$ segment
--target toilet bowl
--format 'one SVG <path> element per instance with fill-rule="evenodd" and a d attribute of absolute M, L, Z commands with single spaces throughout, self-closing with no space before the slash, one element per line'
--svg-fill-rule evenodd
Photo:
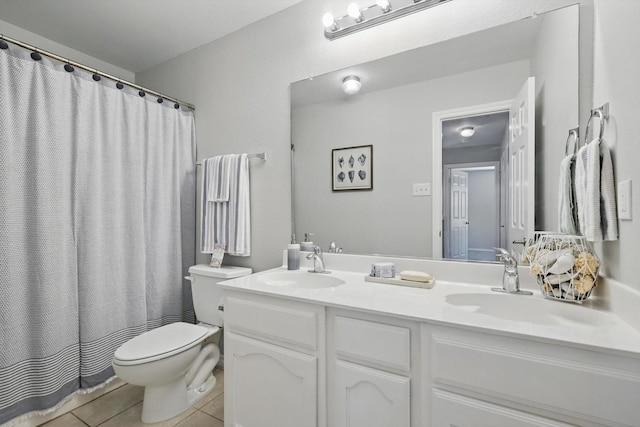
<path fill-rule="evenodd" d="M 239 267 L 212 268 L 202 264 L 189 268 L 190 276 L 186 278 L 192 282 L 192 292 L 196 317 L 201 321 L 197 325 L 181 322 L 172 323 L 152 330 L 135 337 L 121 345 L 114 353 L 112 365 L 117 376 L 131 384 L 145 387 L 142 414 L 142 421 L 146 423 L 154 423 L 174 417 L 195 404 L 215 387 L 216 380 L 212 373 L 220 358 L 220 351 L 217 345 L 212 343 L 202 345 L 205 340 L 219 333 L 223 324 L 219 308 L 222 295 L 221 288 L 216 284 L 220 281 L 251 274 L 251 269 Z"/>

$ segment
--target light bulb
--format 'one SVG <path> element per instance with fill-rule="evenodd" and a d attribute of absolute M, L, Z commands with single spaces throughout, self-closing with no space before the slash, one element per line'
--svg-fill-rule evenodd
<path fill-rule="evenodd" d="M 388 0 L 376 0 L 376 4 L 380 7 L 383 13 L 386 13 L 390 11 L 391 9 L 390 1 Z"/>
<path fill-rule="evenodd" d="M 348 15 L 353 18 L 356 22 L 360 22 L 364 20 L 364 16 L 363 16 L 359 6 L 357 3 L 354 2 L 348 5 L 347 11 Z"/>
<path fill-rule="evenodd" d="M 332 28 L 336 23 L 333 14 L 329 13 L 325 13 L 322 18 L 323 25 L 328 29 Z"/>
<path fill-rule="evenodd" d="M 342 88 L 345 94 L 352 95 L 358 93 L 361 87 L 361 83 L 359 77 L 355 76 L 348 76 L 343 79 Z"/>

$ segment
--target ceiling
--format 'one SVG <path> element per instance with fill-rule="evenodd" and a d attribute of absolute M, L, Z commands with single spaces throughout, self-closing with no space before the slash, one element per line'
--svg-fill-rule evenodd
<path fill-rule="evenodd" d="M 0 20 L 4 21 L 131 72 L 139 72 L 233 32 L 298 3 L 303 0 L 0 0 Z"/>

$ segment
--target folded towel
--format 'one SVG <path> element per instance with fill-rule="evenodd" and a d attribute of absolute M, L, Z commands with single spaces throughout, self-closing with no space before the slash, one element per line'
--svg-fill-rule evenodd
<path fill-rule="evenodd" d="M 200 249 L 202 253 L 212 253 L 216 244 L 224 244 L 227 248 L 226 252 L 231 255 L 242 256 L 249 256 L 251 252 L 250 247 L 250 187 L 248 157 L 246 153 L 237 155 L 217 156 L 222 158 L 215 158 L 203 160 L 203 174 L 201 194 L 201 240 Z M 225 201 L 224 180 L 228 181 L 228 196 Z M 219 190 L 210 188 L 220 182 Z"/>
<path fill-rule="evenodd" d="M 207 196 L 208 201 L 213 202 L 224 202 L 229 201 L 230 173 L 230 169 L 233 158 L 231 155 L 225 155 L 207 159 L 204 162 L 208 163 L 208 178 L 209 182 Z"/>
<path fill-rule="evenodd" d="M 578 213 L 578 221 L 581 234 L 589 241 L 598 242 L 617 239 L 617 216 L 615 202 L 615 193 L 613 179 L 613 169 L 609 149 L 603 141 L 596 139 L 580 149 L 577 154 L 576 163 L 575 191 Z"/>
<path fill-rule="evenodd" d="M 573 183 L 573 176 L 572 172 L 575 162 L 575 155 L 571 154 L 562 160 L 560 166 L 559 191 L 559 213 L 558 222 L 560 231 L 564 233 L 573 234 L 577 233 L 574 198 Z"/>

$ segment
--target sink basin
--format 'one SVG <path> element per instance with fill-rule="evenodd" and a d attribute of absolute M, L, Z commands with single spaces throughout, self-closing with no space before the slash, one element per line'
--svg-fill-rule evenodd
<path fill-rule="evenodd" d="M 468 311 L 510 321 L 519 321 L 545 325 L 555 325 L 580 324 L 584 326 L 591 325 L 597 326 L 604 319 L 598 319 L 598 313 L 592 309 L 575 304 L 557 302 L 534 296 L 512 295 L 500 293 L 485 294 L 481 293 L 463 293 L 459 294 L 450 294 L 445 297 L 447 303 Z"/>
<path fill-rule="evenodd" d="M 345 281 L 329 274 L 317 273 L 312 273 L 305 271 L 279 271 L 262 275 L 257 278 L 258 281 L 271 286 L 278 286 L 302 288 L 312 289 L 327 288 L 331 288 L 345 284 Z"/>

